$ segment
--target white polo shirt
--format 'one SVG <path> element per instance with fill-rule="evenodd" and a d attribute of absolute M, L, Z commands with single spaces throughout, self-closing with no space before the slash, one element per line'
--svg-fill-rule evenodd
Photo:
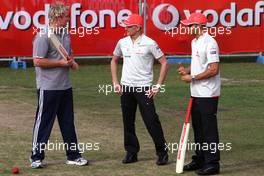
<path fill-rule="evenodd" d="M 137 40 L 133 43 L 130 36 L 120 39 L 117 44 L 113 53 L 116 56 L 123 57 L 123 62 L 121 82 L 122 85 L 137 87 L 151 86 L 153 79 L 153 67 L 154 59 L 160 59 L 164 54 L 158 46 L 156 42 L 150 38 L 144 35 L 140 35 Z"/>
<path fill-rule="evenodd" d="M 192 44 L 192 52 L 191 71 L 191 75 L 197 75 L 205 71 L 210 63 L 219 62 L 219 50 L 218 45 L 214 38 L 209 35 L 208 33 L 205 33 L 197 39 L 193 39 Z M 220 78 L 220 74 L 219 72 L 216 76 L 206 79 L 202 80 L 198 80 L 192 81 L 190 85 L 191 91 L 191 96 L 196 97 L 213 97 L 220 96 L 220 91 L 221 83 Z"/>

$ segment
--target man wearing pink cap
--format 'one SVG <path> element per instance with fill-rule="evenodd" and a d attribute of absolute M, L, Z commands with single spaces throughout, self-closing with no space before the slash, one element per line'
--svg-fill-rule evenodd
<path fill-rule="evenodd" d="M 138 104 L 144 122 L 155 144 L 156 152 L 158 158 L 156 162 L 157 165 L 165 165 L 168 161 L 168 156 L 165 143 L 166 143 L 160 121 L 156 112 L 153 99 L 160 90 L 167 74 L 168 66 L 167 61 L 163 53 L 154 40 L 142 34 L 142 27 L 143 21 L 142 17 L 136 14 L 133 14 L 123 21 L 127 35 L 128 36 L 118 41 L 118 42 L 113 53 L 113 57 L 111 63 L 112 80 L 116 91 L 121 97 L 121 104 L 124 128 L 124 146 L 127 153 L 122 162 L 125 164 L 128 163 L 132 163 L 137 161 L 137 153 L 139 152 L 140 148 L 137 136 L 135 130 L 135 118 L 137 106 Z M 161 65 L 160 75 L 156 85 L 152 85 L 153 77 L 153 68 L 154 60 L 158 60 Z M 123 59 L 123 63 L 121 85 L 118 80 L 117 74 L 118 60 L 122 57 Z"/>
<path fill-rule="evenodd" d="M 181 21 L 181 23 L 189 27 L 189 33 L 195 37 L 192 42 L 192 57 L 191 66 L 187 68 L 181 66 L 178 70 L 182 80 L 190 84 L 191 94 L 193 98 L 192 114 L 192 122 L 196 147 L 195 154 L 192 158 L 192 162 L 184 166 L 184 171 L 191 171 L 196 170 L 197 175 L 209 175 L 218 174 L 220 169 L 219 161 L 220 159 L 220 153 L 218 149 L 219 141 L 217 122 L 217 116 L 218 99 L 220 95 L 220 84 L 221 86 L 219 68 L 219 50 L 218 45 L 214 38 L 204 31 L 207 20 L 203 14 L 199 13 L 194 13 L 186 20 Z"/>

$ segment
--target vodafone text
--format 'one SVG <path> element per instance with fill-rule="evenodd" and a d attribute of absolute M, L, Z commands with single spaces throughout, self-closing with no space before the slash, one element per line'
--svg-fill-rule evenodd
<path fill-rule="evenodd" d="M 207 25 L 208 27 L 212 27 L 220 24 L 221 26 L 228 27 L 243 26 L 241 27 L 254 26 L 260 26 L 263 19 L 262 17 L 264 14 L 264 0 L 260 0 L 255 2 L 255 8 L 245 8 L 238 10 L 238 3 L 234 2 L 230 3 L 230 6 L 220 12 L 214 9 L 196 10 L 203 13 L 204 15 L 212 17 L 212 19 Z M 87 10 L 82 8 L 82 3 L 73 3 L 71 6 L 71 28 L 77 28 L 77 19 L 79 19 L 82 27 L 89 28 L 93 28 L 97 25 L 100 29 L 106 27 L 106 16 L 110 18 L 110 27 L 115 29 L 118 25 L 122 25 L 122 21 L 129 15 L 133 12 L 129 9 L 122 8 L 122 10 L 110 9 L 105 9 L 97 11 L 91 9 Z M 6 14 L 0 14 L 0 30 L 7 30 L 12 23 L 16 29 L 22 30 L 26 30 L 32 27 L 32 23 L 37 28 L 41 28 L 48 24 L 48 13 L 50 5 L 45 3 L 44 10 L 37 11 L 33 14 L 25 10 L 15 11 L 7 11 Z M 151 18 L 155 27 L 161 30 L 167 30 L 164 28 L 173 28 L 179 25 L 180 19 L 186 19 L 193 11 L 186 9 L 182 9 L 180 12 L 174 5 L 166 3 L 162 3 L 153 8 L 153 11 L 151 15 Z M 164 22 L 161 18 L 160 20 L 161 13 L 164 13 L 164 10 L 171 15 L 171 20 Z M 40 17 L 45 18 L 45 24 L 40 24 Z M 91 18 L 90 19 L 88 23 L 87 18 Z M 184 14 L 181 17 L 180 14 Z M 248 18 L 243 18 L 246 16 Z"/>

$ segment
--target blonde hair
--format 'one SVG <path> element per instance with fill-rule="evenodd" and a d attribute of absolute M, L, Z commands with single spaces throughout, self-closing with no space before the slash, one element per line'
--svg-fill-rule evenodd
<path fill-rule="evenodd" d="M 49 16 L 49 21 L 52 23 L 53 22 L 57 19 L 64 16 L 68 13 L 69 9 L 69 6 L 67 6 L 62 2 L 56 2 L 53 4 L 51 4 L 49 11 L 48 18 Z"/>

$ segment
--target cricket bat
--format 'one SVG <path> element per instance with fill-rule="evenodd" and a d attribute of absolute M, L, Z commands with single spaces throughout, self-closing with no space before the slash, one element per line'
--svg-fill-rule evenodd
<path fill-rule="evenodd" d="M 190 124 L 189 122 L 192 106 L 193 98 L 191 97 L 189 101 L 189 102 L 185 119 L 185 122 L 184 122 L 182 131 L 180 139 L 178 151 L 176 165 L 176 173 L 183 173 L 183 169 L 184 165 L 185 156 L 187 145 L 188 137 L 190 128 Z"/>
<path fill-rule="evenodd" d="M 68 53 L 61 43 L 60 42 L 59 40 L 52 30 L 49 30 L 48 36 L 55 47 L 59 53 L 60 53 L 63 58 L 63 59 L 67 61 L 69 57 Z"/>

